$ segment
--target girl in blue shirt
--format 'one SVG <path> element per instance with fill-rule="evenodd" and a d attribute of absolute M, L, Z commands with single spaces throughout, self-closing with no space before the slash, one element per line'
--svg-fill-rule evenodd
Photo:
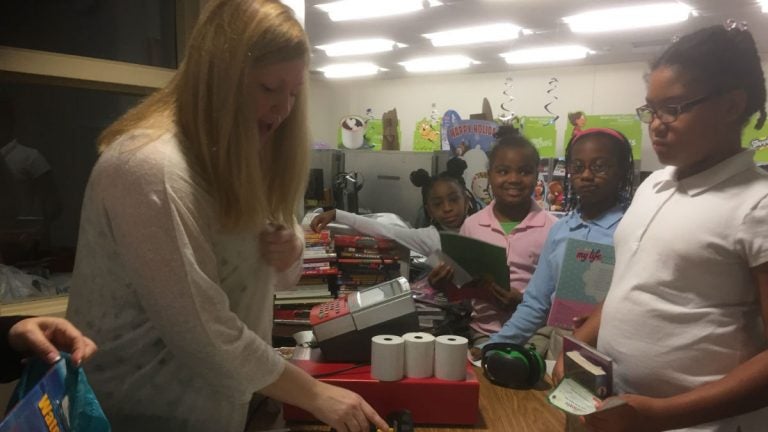
<path fill-rule="evenodd" d="M 613 245 L 613 234 L 631 200 L 634 174 L 631 146 L 626 137 L 613 129 L 591 128 L 575 134 L 571 139 L 566 150 L 566 204 L 570 212 L 552 227 L 541 252 L 539 263 L 525 291 L 523 300 L 514 313 L 498 333 L 491 335 L 489 343 L 506 342 L 525 344 L 545 323 L 550 309 L 568 238 L 571 238 Z M 536 338 L 536 350 L 543 354 L 547 350 L 546 338 Z M 551 330 L 542 329 L 544 334 L 550 334 Z"/>

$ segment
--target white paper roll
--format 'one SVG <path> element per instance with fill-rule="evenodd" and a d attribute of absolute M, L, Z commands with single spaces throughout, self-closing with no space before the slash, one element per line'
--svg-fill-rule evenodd
<path fill-rule="evenodd" d="M 405 344 L 405 376 L 412 378 L 424 378 L 433 376 L 434 350 L 434 344 L 435 338 L 431 334 L 422 332 L 406 333 L 403 337 Z"/>
<path fill-rule="evenodd" d="M 371 375 L 375 378 L 381 381 L 396 381 L 403 378 L 404 370 L 404 351 L 405 343 L 403 337 L 392 335 L 380 335 L 372 337 L 371 358 Z"/>
<path fill-rule="evenodd" d="M 450 335 L 443 335 L 437 337 L 435 341 L 435 376 L 440 379 L 455 381 L 462 381 L 466 379 L 466 369 L 468 342 L 466 338 L 460 336 Z"/>

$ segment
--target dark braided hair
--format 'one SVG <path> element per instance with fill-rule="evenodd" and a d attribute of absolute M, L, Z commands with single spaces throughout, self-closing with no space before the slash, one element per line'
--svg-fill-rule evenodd
<path fill-rule="evenodd" d="M 447 161 L 447 169 L 432 178 L 426 170 L 420 169 L 411 172 L 410 179 L 413 184 L 421 189 L 423 209 L 425 216 L 430 219 L 427 209 L 429 195 L 434 184 L 440 181 L 454 182 L 464 191 L 466 199 L 470 205 L 467 214 L 468 215 L 474 214 L 480 209 L 477 200 L 470 190 L 466 187 L 463 174 L 467 167 L 466 161 L 457 157 L 455 157 Z M 436 221 L 432 220 L 432 224 L 439 229 L 443 228 Z"/>
<path fill-rule="evenodd" d="M 715 94 L 741 89 L 747 96 L 742 125 L 746 125 L 753 113 L 760 113 L 755 128 L 760 130 L 766 119 L 766 87 L 761 62 L 753 36 L 748 30 L 737 27 L 728 30 L 719 25 L 705 28 L 684 36 L 667 48 L 665 52 L 651 64 L 651 70 L 666 66 L 676 67 L 692 78 L 694 84 Z"/>
<path fill-rule="evenodd" d="M 530 150 L 535 157 L 535 166 L 538 168 L 540 157 L 537 149 L 527 138 L 523 136 L 517 128 L 511 125 L 501 125 L 498 129 L 495 135 L 495 143 L 488 156 L 489 160 L 489 170 L 493 165 L 493 163 L 498 153 L 501 148 L 516 149 L 520 148 Z"/>
<path fill-rule="evenodd" d="M 573 148 L 587 137 L 598 135 L 609 140 L 613 148 L 620 175 L 620 181 L 618 190 L 617 203 L 619 203 L 626 209 L 629 205 L 633 197 L 634 175 L 634 162 L 631 145 L 628 139 L 621 133 L 614 130 L 622 139 L 607 133 L 597 130 L 573 136 L 568 143 L 566 148 L 565 161 L 566 170 L 565 179 L 564 196 L 565 210 L 570 211 L 577 210 L 580 205 L 580 198 L 572 190 L 570 167 L 572 159 Z"/>

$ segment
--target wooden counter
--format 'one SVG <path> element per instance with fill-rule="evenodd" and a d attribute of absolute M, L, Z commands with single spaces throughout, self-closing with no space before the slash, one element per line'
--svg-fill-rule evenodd
<path fill-rule="evenodd" d="M 481 369 L 475 368 L 480 384 L 480 423 L 474 426 L 459 426 L 455 427 L 443 426 L 428 427 L 424 426 L 417 426 L 415 431 L 428 432 L 447 432 L 454 431 L 458 432 L 481 431 L 503 432 L 507 431 L 524 432 L 557 432 L 564 431 L 565 419 L 564 413 L 549 404 L 546 399 L 549 389 L 549 384 L 543 384 L 539 390 L 520 391 L 501 387 L 491 384 L 482 374 Z M 299 423 L 289 423 L 290 431 L 329 431 L 327 426 L 303 424 Z"/>
<path fill-rule="evenodd" d="M 68 295 L 61 295 L 61 296 L 33 299 L 15 303 L 4 303 L 0 304 L 0 316 L 19 315 L 46 316 L 63 317 L 65 316 L 68 303 Z"/>

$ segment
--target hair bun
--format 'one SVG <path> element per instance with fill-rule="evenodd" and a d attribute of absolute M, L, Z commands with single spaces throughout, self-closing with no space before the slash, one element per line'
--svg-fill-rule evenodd
<path fill-rule="evenodd" d="M 468 166 L 466 161 L 458 157 L 454 157 L 447 161 L 447 167 L 446 172 L 450 175 L 454 177 L 458 178 L 462 177 L 464 173 Z"/>
<path fill-rule="evenodd" d="M 521 136 L 519 129 L 514 126 L 510 125 L 501 125 L 497 130 L 494 136 L 497 140 L 508 137 Z"/>
<path fill-rule="evenodd" d="M 418 169 L 410 173 L 410 179 L 413 185 L 419 187 L 424 187 L 430 183 L 430 175 L 426 170 L 422 169 Z"/>

